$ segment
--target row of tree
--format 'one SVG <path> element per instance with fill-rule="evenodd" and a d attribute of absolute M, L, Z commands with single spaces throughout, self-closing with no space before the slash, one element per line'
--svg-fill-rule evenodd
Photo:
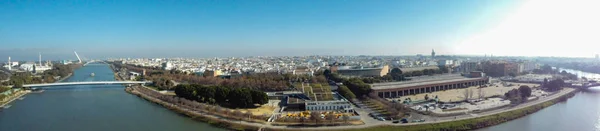
<path fill-rule="evenodd" d="M 244 113 L 239 110 L 230 109 L 218 106 L 219 105 L 212 105 L 205 103 L 200 103 L 194 100 L 190 100 L 183 98 L 175 96 L 165 95 L 149 89 L 141 87 L 133 87 L 139 92 L 148 96 L 159 99 L 166 102 L 170 103 L 198 112 L 210 113 L 211 114 L 216 115 L 227 118 L 231 118 L 240 120 L 245 119 L 251 121 L 265 121 L 270 117 L 266 114 L 258 115 L 254 115 L 249 111 Z"/>
<path fill-rule="evenodd" d="M 302 75 L 271 73 L 255 73 L 243 74 L 237 77 L 225 78 L 208 76 L 206 77 L 192 73 L 187 73 L 174 70 L 163 70 L 159 68 L 144 67 L 125 64 L 117 63 L 112 63 L 116 69 L 125 68 L 130 71 L 141 72 L 145 70 L 147 75 L 143 77 L 147 80 L 155 81 L 156 85 L 157 86 L 162 89 L 172 89 L 173 85 L 167 82 L 171 80 L 178 82 L 191 84 L 214 85 L 239 88 L 246 88 L 265 91 L 278 91 L 289 90 L 291 83 L 296 82 L 327 83 L 327 80 L 324 75 L 320 75 L 318 74 L 314 76 Z M 321 71 L 320 74 L 324 74 Z"/>
<path fill-rule="evenodd" d="M 265 92 L 250 89 L 246 88 L 233 88 L 222 86 L 210 86 L 195 84 L 180 84 L 175 87 L 175 92 L 178 97 L 181 97 L 189 100 L 193 100 L 206 103 L 215 104 L 220 104 L 221 106 L 225 106 L 235 108 L 242 108 L 253 107 L 255 103 L 260 105 L 268 103 L 268 97 Z"/>
<path fill-rule="evenodd" d="M 528 97 L 530 97 L 532 93 L 532 89 L 528 86 L 525 85 L 521 86 L 517 89 L 513 89 L 509 91 L 504 94 L 505 98 L 510 100 L 512 104 L 518 104 L 526 101 Z"/>
<path fill-rule="evenodd" d="M 347 99 L 351 100 L 352 99 L 356 98 L 356 96 L 349 88 L 344 85 L 340 85 L 342 86 L 339 86 L 337 90 L 339 94 L 346 98 Z"/>
<path fill-rule="evenodd" d="M 544 81 L 542 87 L 547 90 L 550 91 L 556 91 L 560 90 L 564 87 L 565 83 L 563 79 L 557 79 L 549 81 L 547 80 L 549 79 L 544 79 Z"/>

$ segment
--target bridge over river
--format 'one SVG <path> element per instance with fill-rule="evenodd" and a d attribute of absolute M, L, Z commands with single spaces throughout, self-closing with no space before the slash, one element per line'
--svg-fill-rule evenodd
<path fill-rule="evenodd" d="M 150 81 L 88 81 L 84 82 L 64 82 L 54 83 L 36 84 L 27 84 L 22 86 L 25 87 L 42 87 L 55 86 L 59 86 L 78 85 L 99 85 L 118 84 L 146 84 L 153 83 Z"/>

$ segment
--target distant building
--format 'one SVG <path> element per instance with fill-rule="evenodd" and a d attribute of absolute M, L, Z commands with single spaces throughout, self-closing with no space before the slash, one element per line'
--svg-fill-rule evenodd
<path fill-rule="evenodd" d="M 459 70 L 464 73 L 472 72 L 473 71 L 477 71 L 475 70 L 479 69 L 479 62 L 462 62 L 460 65 Z"/>
<path fill-rule="evenodd" d="M 598 54 L 595 55 L 596 60 L 600 60 L 600 55 Z"/>
<path fill-rule="evenodd" d="M 393 82 L 379 83 L 371 84 L 372 89 L 379 97 L 384 98 L 397 98 L 403 96 L 440 91 L 452 89 L 466 88 L 470 86 L 475 86 L 482 85 L 487 83 L 489 78 L 484 75 L 480 73 L 478 76 L 476 72 L 474 72 L 475 75 L 471 77 L 466 77 L 458 75 L 431 76 L 427 78 L 411 80 L 412 81 Z"/>
<path fill-rule="evenodd" d="M 206 70 L 203 72 L 203 76 L 208 77 L 216 77 L 222 75 L 222 71 L 220 70 Z"/>
<path fill-rule="evenodd" d="M 166 63 L 162 63 L 162 69 L 166 70 L 170 70 L 173 69 L 173 64 L 170 62 L 164 62 Z"/>
<path fill-rule="evenodd" d="M 438 70 L 441 69 L 437 66 L 425 66 L 423 67 L 414 67 L 404 68 L 400 68 L 400 69 L 403 74 L 410 73 L 416 71 L 422 71 L 426 69 Z"/>
<path fill-rule="evenodd" d="M 432 49 L 431 55 L 432 59 L 435 58 L 435 51 Z"/>
<path fill-rule="evenodd" d="M 520 73 L 522 72 L 526 72 L 533 71 L 533 70 L 538 68 L 538 67 L 537 63 L 526 61 L 524 62 L 522 62 L 518 63 L 518 71 L 516 71 Z"/>
<path fill-rule="evenodd" d="M 140 73 L 136 72 L 129 72 L 129 79 L 133 81 L 136 80 L 137 77 L 141 75 Z"/>
<path fill-rule="evenodd" d="M 385 66 L 373 68 L 362 68 L 364 67 L 356 68 L 348 68 L 343 66 L 337 67 L 339 66 L 332 66 L 330 70 L 333 72 L 336 72 L 341 75 L 351 77 L 370 77 L 383 76 L 389 73 L 390 69 L 388 65 L 385 65 Z"/>
<path fill-rule="evenodd" d="M 26 62 L 28 63 L 21 64 L 19 68 L 25 71 L 34 71 L 34 67 L 35 63 L 30 62 Z"/>
<path fill-rule="evenodd" d="M 497 77 L 513 75 L 517 75 L 519 73 L 518 70 L 518 64 L 509 62 L 501 61 L 487 61 L 482 64 L 483 69 L 484 73 L 485 73 L 490 76 Z"/>
<path fill-rule="evenodd" d="M 438 62 L 438 66 L 452 66 L 453 64 L 453 60 L 439 60 Z"/>
<path fill-rule="evenodd" d="M 297 68 L 293 70 L 292 73 L 292 74 L 297 75 L 306 75 L 313 76 L 314 72 L 313 70 L 307 67 L 303 66 L 301 67 L 295 67 Z"/>

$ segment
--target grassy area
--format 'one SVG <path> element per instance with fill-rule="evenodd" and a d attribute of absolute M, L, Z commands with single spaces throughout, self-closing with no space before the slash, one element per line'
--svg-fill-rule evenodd
<path fill-rule="evenodd" d="M 249 111 L 254 115 L 265 115 L 265 114 L 269 116 L 274 112 L 272 111 L 276 108 L 273 106 L 271 106 L 267 104 L 265 104 L 261 106 L 256 108 L 248 109 L 236 109 L 244 113 L 248 112 Z"/>

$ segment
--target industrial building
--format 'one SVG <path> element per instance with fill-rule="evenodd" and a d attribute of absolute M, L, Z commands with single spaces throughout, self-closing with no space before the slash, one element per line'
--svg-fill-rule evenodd
<path fill-rule="evenodd" d="M 445 75 L 433 76 L 416 79 L 410 81 L 394 82 L 382 83 L 370 84 L 373 90 L 379 97 L 386 98 L 396 98 L 402 96 L 433 92 L 438 91 L 452 89 L 465 88 L 471 86 L 482 85 L 488 83 L 489 78 L 485 76 L 485 74 L 481 72 L 473 72 L 467 77 L 459 75 Z"/>
<path fill-rule="evenodd" d="M 332 72 L 336 72 L 341 75 L 343 76 L 350 77 L 375 77 L 379 76 L 380 77 L 385 75 L 389 73 L 390 69 L 388 65 L 385 65 L 385 66 L 373 68 L 366 68 L 362 67 L 358 68 L 354 68 L 343 66 L 332 66 L 331 69 Z"/>

